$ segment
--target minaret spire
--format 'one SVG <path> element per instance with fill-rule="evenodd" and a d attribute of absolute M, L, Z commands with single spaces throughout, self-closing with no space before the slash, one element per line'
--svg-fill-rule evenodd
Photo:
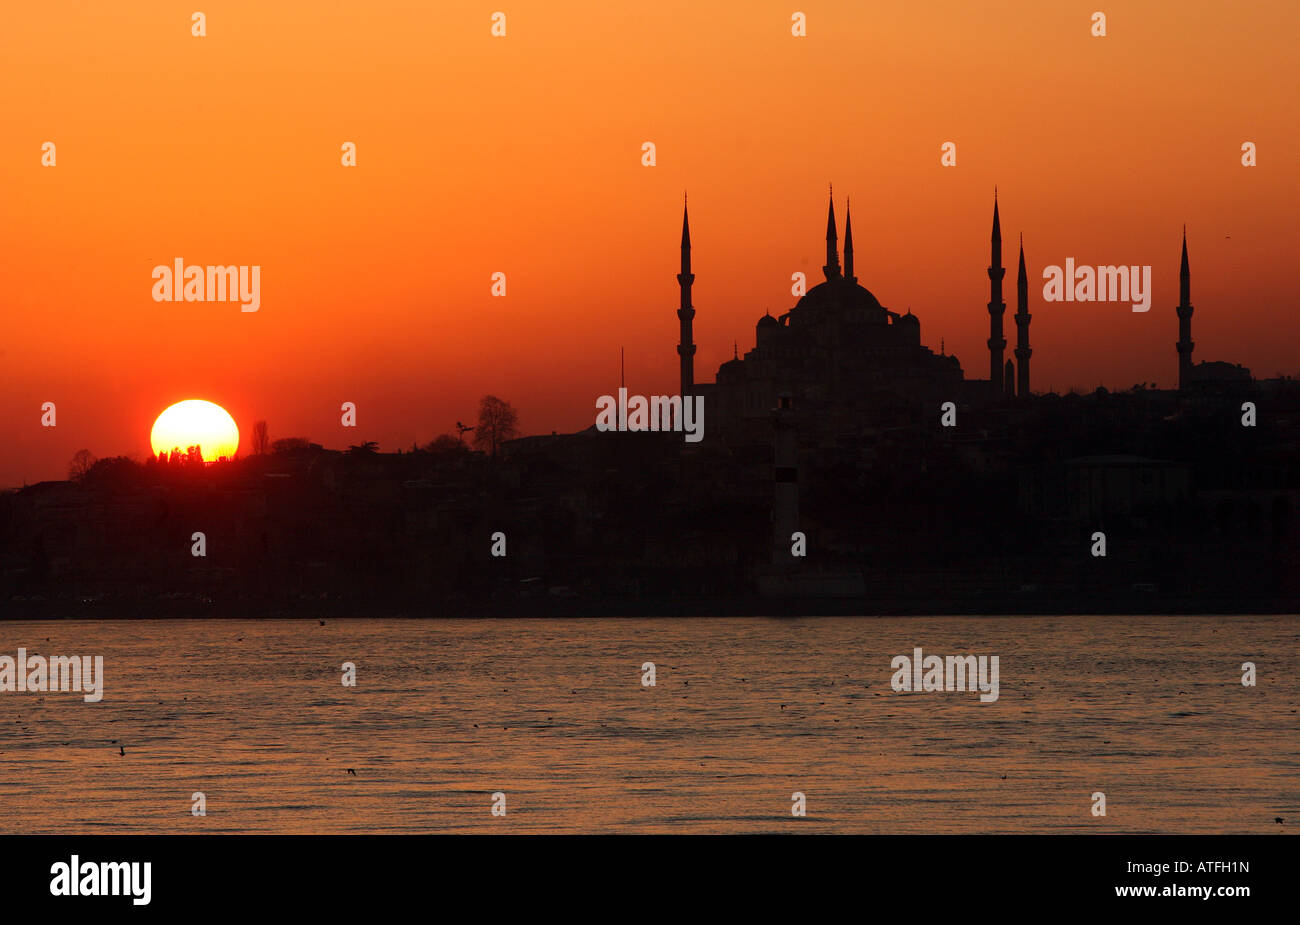
<path fill-rule="evenodd" d="M 990 318 L 990 335 L 987 343 L 990 353 L 990 394 L 995 399 L 1004 394 L 1004 379 L 1003 353 L 1007 344 L 1003 334 L 1003 315 L 1006 307 L 1002 297 L 1002 282 L 1006 271 L 1001 262 L 1002 250 L 1000 222 L 995 186 L 995 202 L 991 240 L 991 261 L 987 272 L 990 280 L 990 299 L 987 307 Z"/>
<path fill-rule="evenodd" d="M 851 202 L 846 200 L 846 232 L 844 254 L 844 276 L 850 282 L 856 282 L 854 270 L 853 241 L 851 227 Z"/>
<path fill-rule="evenodd" d="M 1186 228 L 1184 224 L 1180 272 L 1180 297 L 1176 312 L 1179 322 L 1179 339 L 1177 343 L 1177 351 L 1179 355 L 1179 390 L 1190 388 L 1193 365 L 1191 356 L 1194 349 L 1194 343 L 1191 336 L 1191 321 L 1194 309 L 1190 301 L 1190 276 L 1186 237 Z"/>
<path fill-rule="evenodd" d="M 830 193 L 826 236 L 827 262 L 823 269 L 827 281 L 840 278 L 841 274 L 838 252 L 838 242 L 833 202 L 833 187 Z"/>
<path fill-rule="evenodd" d="M 1015 350 L 1016 361 L 1017 383 L 1016 394 L 1025 399 L 1030 393 L 1030 357 L 1032 353 L 1029 338 L 1029 328 L 1031 316 L 1028 310 L 1028 283 L 1024 253 L 1022 232 L 1020 236 L 1019 261 L 1017 280 L 1017 311 L 1014 317 L 1017 327 L 1017 346 Z"/>
<path fill-rule="evenodd" d="M 693 320 L 695 313 L 692 303 L 691 294 L 692 285 L 695 277 L 691 269 L 691 246 L 686 198 L 684 193 L 681 245 L 681 267 L 677 278 L 680 289 L 680 305 L 677 313 L 680 324 L 680 340 L 677 349 L 680 360 L 680 393 L 682 397 L 692 394 L 694 388 L 693 369 L 693 360 L 696 350 L 693 340 Z"/>
<path fill-rule="evenodd" d="M 1188 257 L 1186 237 L 1186 227 L 1184 224 L 1183 233 L 1180 272 L 1180 304 L 1190 304 L 1190 277 Z"/>
<path fill-rule="evenodd" d="M 995 201 L 991 239 L 991 263 L 996 266 L 1001 266 L 1001 235 L 999 211 L 996 189 L 995 186 Z"/>

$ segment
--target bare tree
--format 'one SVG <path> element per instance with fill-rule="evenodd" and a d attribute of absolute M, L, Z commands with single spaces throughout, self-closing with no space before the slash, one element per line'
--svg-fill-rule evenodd
<path fill-rule="evenodd" d="M 486 449 L 491 457 L 496 458 L 501 444 L 519 435 L 517 413 L 511 404 L 491 395 L 481 398 L 478 425 L 475 431 L 474 444 L 481 449 Z"/>
<path fill-rule="evenodd" d="M 96 462 L 96 457 L 87 449 L 81 449 L 76 452 L 72 458 L 69 467 L 68 480 L 73 481 L 81 481 Z"/>
<path fill-rule="evenodd" d="M 268 453 L 270 445 L 268 426 L 266 420 L 260 420 L 255 422 L 253 430 L 253 453 L 259 455 L 264 455 Z"/>

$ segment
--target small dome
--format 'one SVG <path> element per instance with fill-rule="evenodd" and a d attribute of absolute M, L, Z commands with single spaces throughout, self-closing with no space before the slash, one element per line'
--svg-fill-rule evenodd
<path fill-rule="evenodd" d="M 757 327 L 764 327 L 779 326 L 779 323 L 775 317 L 769 313 L 761 317 L 757 323 Z"/>

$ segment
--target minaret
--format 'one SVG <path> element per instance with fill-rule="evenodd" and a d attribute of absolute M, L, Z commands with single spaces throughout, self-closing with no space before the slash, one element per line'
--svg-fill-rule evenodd
<path fill-rule="evenodd" d="M 1194 309 L 1190 302 L 1190 278 L 1185 226 L 1184 225 L 1180 273 L 1180 293 L 1179 304 L 1176 310 L 1179 321 L 1179 339 L 1177 345 L 1177 351 L 1179 355 L 1179 389 L 1184 390 L 1190 387 L 1193 363 L 1191 357 L 1194 347 L 1191 337 L 1191 321 Z"/>
<path fill-rule="evenodd" d="M 1012 360 L 1008 359 L 1005 364 L 1003 380 L 1004 386 L 1004 391 L 1007 398 L 1014 398 L 1016 393 L 1015 390 L 1015 369 Z"/>
<path fill-rule="evenodd" d="M 833 189 L 832 191 L 828 211 L 828 217 L 826 238 L 827 254 L 827 264 L 822 268 L 827 281 L 840 278 L 841 272 L 839 262 L 836 223 L 833 206 Z"/>
<path fill-rule="evenodd" d="M 854 267 L 853 246 L 851 226 L 851 203 L 846 206 L 846 233 L 844 255 L 844 276 L 849 282 L 856 283 L 856 277 L 854 274 Z"/>
<path fill-rule="evenodd" d="M 990 351 L 990 384 L 992 397 L 999 397 L 1003 391 L 1003 352 L 1006 346 L 1006 341 L 1003 335 L 1003 315 L 1006 307 L 1002 297 L 1002 280 L 1006 272 L 1001 263 L 1002 252 L 999 214 L 995 188 L 995 203 L 991 241 L 991 263 L 988 269 L 990 284 L 990 300 L 987 307 L 990 315 L 990 336 L 987 343 Z"/>
<path fill-rule="evenodd" d="M 1023 398 L 1028 397 L 1030 393 L 1030 366 L 1029 362 L 1032 352 L 1029 341 L 1029 328 L 1031 316 L 1028 311 L 1028 285 L 1023 246 L 1023 233 L 1020 240 L 1019 266 L 1017 280 L 1017 311 L 1014 317 L 1017 328 L 1017 346 L 1014 352 L 1016 358 L 1018 377 L 1016 393 Z"/>
<path fill-rule="evenodd" d="M 680 359 L 680 393 L 683 398 L 693 393 L 694 384 L 693 373 L 693 360 L 696 350 L 693 340 L 692 325 L 695 314 L 691 299 L 691 288 L 695 277 L 691 270 L 691 249 L 686 201 L 684 197 L 683 221 L 681 243 L 681 269 L 677 277 L 680 288 L 680 306 L 677 313 L 680 321 L 680 341 L 677 349 Z"/>

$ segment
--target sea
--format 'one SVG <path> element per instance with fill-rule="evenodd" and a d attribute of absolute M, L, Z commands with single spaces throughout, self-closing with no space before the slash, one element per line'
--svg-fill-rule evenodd
<path fill-rule="evenodd" d="M 0 691 L 0 833 L 1282 833 L 1300 828 L 1300 623 L 1296 616 L 1105 616 L 394 620 L 396 619 L 0 621 L 0 654 L 103 656 L 103 699 L 90 703 L 78 692 Z M 894 658 L 923 654 L 999 657 L 998 699 L 983 703 L 978 691 L 896 691 Z M 1242 685 L 1247 662 L 1254 664 L 1254 686 Z"/>

